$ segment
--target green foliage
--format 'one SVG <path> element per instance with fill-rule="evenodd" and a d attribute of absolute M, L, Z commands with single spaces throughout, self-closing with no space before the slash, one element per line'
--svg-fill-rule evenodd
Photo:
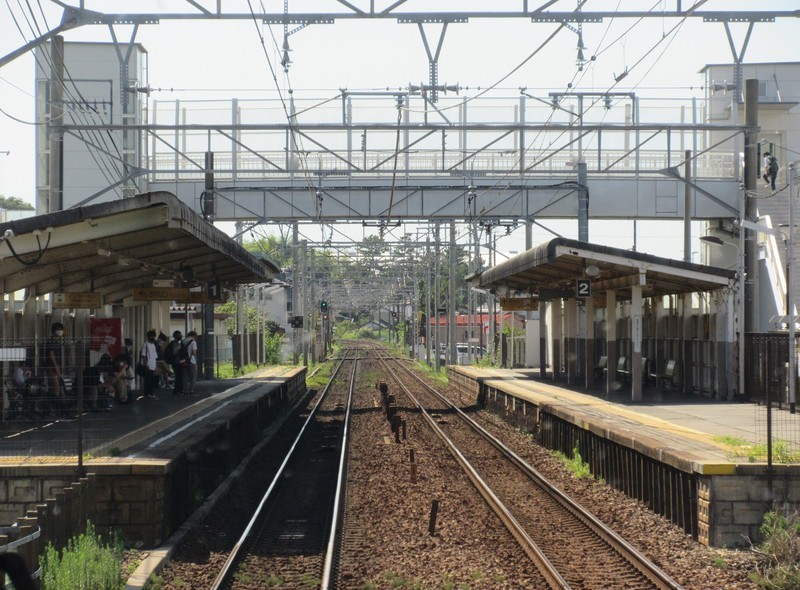
<path fill-rule="evenodd" d="M 573 450 L 573 455 L 571 459 L 562 453 L 555 451 L 554 450 L 553 455 L 560 459 L 567 469 L 569 471 L 578 479 L 592 477 L 591 470 L 589 464 L 583 461 L 579 451 L 578 445 L 576 444 Z"/>
<path fill-rule="evenodd" d="M 333 368 L 333 362 L 326 362 L 321 364 L 318 371 L 311 377 L 307 377 L 306 382 L 307 389 L 321 389 L 329 381 Z"/>
<path fill-rule="evenodd" d="M 408 588 L 412 590 L 422 590 L 424 586 L 419 582 L 410 581 L 392 572 L 388 572 L 383 575 L 384 580 L 389 584 L 389 588 Z"/>
<path fill-rule="evenodd" d="M 726 569 L 727 567 L 727 563 L 724 558 L 724 557 L 718 555 L 713 557 L 712 562 L 713 566 L 719 569 Z"/>
<path fill-rule="evenodd" d="M 217 378 L 222 379 L 233 378 L 255 371 L 258 367 L 254 364 L 248 364 L 236 370 L 232 362 L 221 362 L 216 365 L 216 374 Z"/>
<path fill-rule="evenodd" d="M 800 588 L 800 516 L 796 512 L 788 516 L 775 512 L 769 512 L 765 515 L 760 531 L 765 541 L 754 550 L 760 555 L 761 559 L 757 570 L 751 573 L 750 578 L 761 587 L 773 590 L 787 590 Z"/>
<path fill-rule="evenodd" d="M 449 380 L 447 371 L 438 370 L 435 366 L 432 367 L 425 364 L 418 363 L 417 368 L 424 373 L 425 378 L 437 385 L 444 387 L 449 384 Z"/>
<path fill-rule="evenodd" d="M 767 462 L 769 449 L 767 443 L 761 443 L 752 445 L 743 439 L 737 437 L 725 435 L 711 437 L 714 441 L 729 447 L 731 456 L 736 457 L 745 457 L 751 462 Z M 772 459 L 774 463 L 789 464 L 800 462 L 800 452 L 795 449 L 792 444 L 785 440 L 777 438 L 772 441 Z"/>
<path fill-rule="evenodd" d="M 309 588 L 314 588 L 319 587 L 321 583 L 321 579 L 315 577 L 309 574 L 304 574 L 302 577 L 302 584 Z"/>
<path fill-rule="evenodd" d="M 279 587 L 285 584 L 284 580 L 278 576 L 273 574 L 271 574 L 262 580 L 264 584 L 268 587 Z"/>
<path fill-rule="evenodd" d="M 772 442 L 772 458 L 774 463 L 789 464 L 800 462 L 800 452 L 794 449 L 790 443 L 782 439 L 774 439 Z M 768 457 L 768 445 L 764 442 L 751 447 L 748 457 L 750 461 L 766 461 Z"/>
<path fill-rule="evenodd" d="M 233 577 L 235 581 L 241 584 L 251 584 L 255 581 L 251 574 L 244 572 L 238 571 L 234 573 Z"/>
<path fill-rule="evenodd" d="M 712 440 L 721 444 L 732 447 L 742 447 L 748 445 L 747 441 L 739 437 L 728 435 L 712 435 Z"/>
<path fill-rule="evenodd" d="M 268 334 L 264 336 L 265 350 L 265 364 L 280 364 L 281 360 L 282 336 L 277 333 L 273 334 Z"/>
<path fill-rule="evenodd" d="M 248 306 L 243 309 L 243 320 L 249 333 L 256 333 L 263 331 L 269 334 L 277 334 L 279 326 L 275 321 L 271 320 L 263 321 L 259 308 Z M 237 322 L 237 305 L 236 301 L 230 301 L 223 304 L 219 304 L 215 306 L 215 313 L 228 314 L 225 320 L 226 332 L 229 338 L 231 338 L 240 331 Z"/>
<path fill-rule="evenodd" d="M 352 321 L 342 321 L 334 324 L 334 335 L 336 340 L 353 340 L 359 338 L 359 330 L 357 324 Z"/>
<path fill-rule="evenodd" d="M 262 237 L 255 241 L 243 243 L 245 248 L 252 253 L 259 253 L 268 258 L 280 268 L 286 268 L 291 266 L 292 254 L 292 247 L 288 235 Z"/>
<path fill-rule="evenodd" d="M 35 208 L 31 204 L 17 197 L 6 197 L 0 194 L 0 209 L 13 210 L 32 210 Z"/>
<path fill-rule="evenodd" d="M 121 574 L 122 552 L 121 542 L 117 539 L 110 545 L 104 545 L 92 526 L 88 521 L 86 533 L 69 540 L 67 547 L 60 553 L 49 543 L 41 559 L 42 575 L 42 590 L 116 590 L 124 587 L 124 581 Z"/>

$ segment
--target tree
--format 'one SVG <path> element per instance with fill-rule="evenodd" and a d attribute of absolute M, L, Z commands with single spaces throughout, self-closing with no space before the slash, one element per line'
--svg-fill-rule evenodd
<path fill-rule="evenodd" d="M 17 197 L 5 197 L 4 195 L 0 195 L 0 209 L 13 210 L 33 210 L 34 208 L 31 204 Z"/>

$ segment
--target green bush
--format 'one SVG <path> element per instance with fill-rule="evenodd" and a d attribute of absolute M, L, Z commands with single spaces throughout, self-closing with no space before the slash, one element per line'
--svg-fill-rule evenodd
<path fill-rule="evenodd" d="M 579 452 L 579 448 L 577 442 L 573 450 L 573 456 L 571 459 L 562 453 L 555 451 L 552 453 L 559 459 L 560 459 L 567 469 L 569 471 L 578 479 L 592 477 L 591 470 L 588 463 L 584 462 Z"/>
<path fill-rule="evenodd" d="M 276 333 L 277 334 L 267 335 L 264 337 L 265 351 L 265 363 L 276 365 L 281 363 L 282 336 Z"/>
<path fill-rule="evenodd" d="M 104 545 L 92 526 L 88 521 L 86 533 L 70 539 L 66 548 L 60 553 L 49 543 L 41 560 L 41 572 L 42 590 L 117 590 L 125 587 L 121 571 L 122 555 L 122 543 L 117 539 L 110 545 Z"/>
<path fill-rule="evenodd" d="M 786 516 L 776 512 L 768 512 L 764 517 L 763 523 L 760 529 L 764 539 L 763 543 L 754 550 L 762 557 L 757 570 L 750 575 L 751 579 L 761 587 L 773 590 L 787 590 L 800 588 L 800 516 L 796 513 Z"/>

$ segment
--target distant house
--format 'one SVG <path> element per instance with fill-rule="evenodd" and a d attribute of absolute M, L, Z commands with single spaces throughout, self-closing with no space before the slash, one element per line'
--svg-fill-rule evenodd
<path fill-rule="evenodd" d="M 524 331 L 526 323 L 524 314 L 517 312 L 505 312 L 492 315 L 488 313 L 466 314 L 460 314 L 456 316 L 456 342 L 469 342 L 469 338 L 476 338 L 479 345 L 485 347 L 488 342 L 491 318 L 494 317 L 496 334 L 500 332 L 501 320 L 503 326 L 509 326 L 513 320 L 515 331 Z M 429 337 L 435 339 L 438 334 L 438 342 L 446 342 L 448 335 L 448 315 L 431 318 L 429 324 Z"/>

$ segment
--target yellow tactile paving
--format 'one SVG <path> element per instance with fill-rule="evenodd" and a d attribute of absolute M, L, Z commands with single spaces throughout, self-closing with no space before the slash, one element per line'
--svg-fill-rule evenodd
<path fill-rule="evenodd" d="M 741 426 L 729 420 L 715 419 L 724 417 L 735 409 L 740 415 L 754 411 L 751 405 L 743 404 L 724 405 L 682 404 L 645 404 L 639 409 L 635 406 L 605 400 L 600 397 L 547 383 L 509 369 L 502 369 L 458 366 L 450 368 L 470 379 L 479 380 L 491 388 L 537 405 L 548 405 L 575 417 L 584 427 L 612 425 L 622 436 L 629 436 L 632 440 L 645 439 L 662 442 L 665 450 L 690 458 L 696 470 L 708 474 L 729 474 L 735 472 L 737 464 L 750 463 L 746 457 L 734 457 L 731 447 L 717 438 L 720 433 L 734 434 L 726 430 Z M 692 426 L 709 424 L 708 432 Z M 687 427 L 681 420 L 693 425 Z M 655 415 L 660 413 L 667 417 Z"/>
<path fill-rule="evenodd" d="M 659 430 L 679 435 L 698 442 L 705 443 L 727 451 L 729 447 L 714 440 L 711 434 L 675 424 L 666 420 L 640 413 L 630 409 L 590 396 L 577 393 L 538 382 L 520 380 L 512 382 L 487 379 L 485 383 L 499 389 L 505 389 L 504 385 L 511 387 L 515 385 L 523 391 L 519 392 L 534 402 L 533 396 L 539 396 L 536 401 L 546 398 L 554 400 L 568 400 L 571 406 L 595 408 L 599 409 L 603 412 L 623 417 L 638 422 L 643 425 L 655 427 Z"/>

